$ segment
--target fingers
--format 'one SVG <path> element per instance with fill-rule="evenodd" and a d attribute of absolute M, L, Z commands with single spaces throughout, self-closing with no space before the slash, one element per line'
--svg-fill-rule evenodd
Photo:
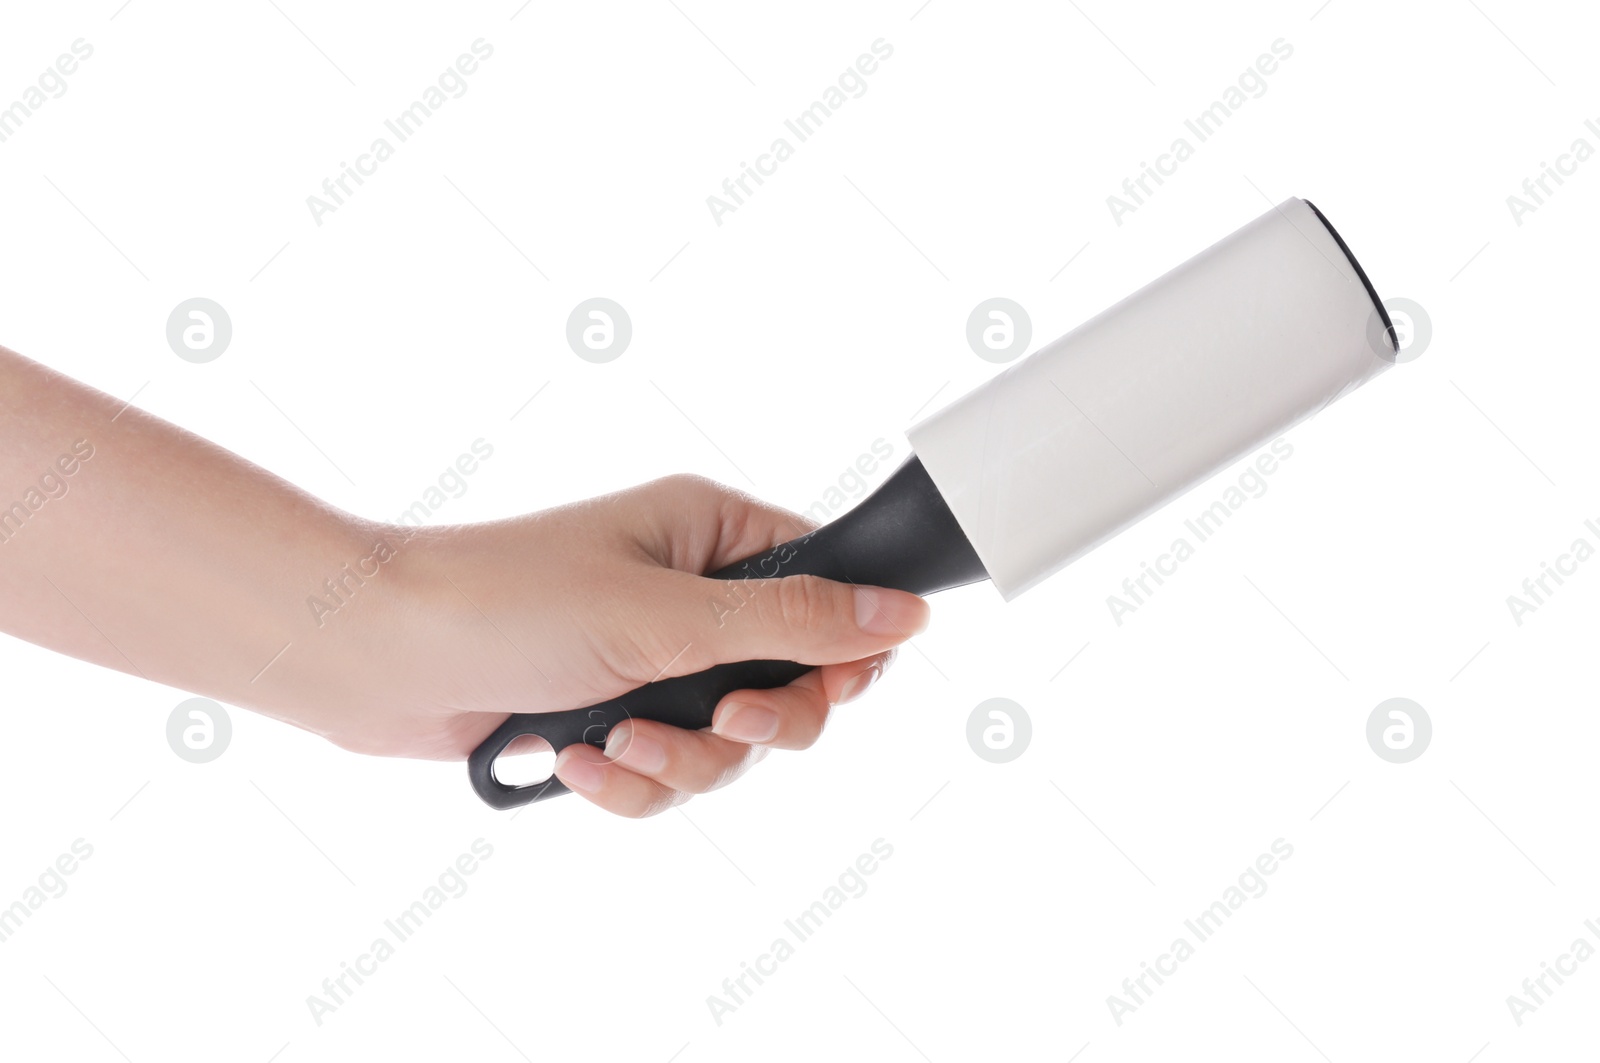
<path fill-rule="evenodd" d="M 819 525 L 812 519 L 725 486 L 713 483 L 713 487 L 720 495 L 720 526 L 706 566 L 694 571 L 714 571 L 804 535 Z"/>
<path fill-rule="evenodd" d="M 806 575 L 740 582 L 741 600 L 720 618 L 714 650 L 731 660 L 760 659 L 794 660 L 806 664 L 821 665 L 854 661 L 882 653 L 925 629 L 929 619 L 928 603 L 916 595 L 888 588 L 856 586 Z"/>
<path fill-rule="evenodd" d="M 687 731 L 649 720 L 627 720 L 612 729 L 604 753 L 582 743 L 566 748 L 556 760 L 556 774 L 570 789 L 610 812 L 632 818 L 654 815 L 686 800 L 692 794 L 706 792 L 731 782 L 766 754 L 763 748 L 730 741 L 705 731 Z"/>
<path fill-rule="evenodd" d="M 711 729 L 714 733 L 737 742 L 759 744 L 782 749 L 805 749 L 813 745 L 823 732 L 832 707 L 858 698 L 884 672 L 896 652 L 892 650 L 866 659 L 829 666 L 809 672 L 787 686 L 772 689 L 738 691 L 725 697 L 717 708 Z"/>
<path fill-rule="evenodd" d="M 713 571 L 808 533 L 818 525 L 813 520 L 704 477 L 680 474 L 664 477 L 623 493 L 639 511 L 635 529 L 641 544 L 658 563 L 677 570 L 697 574 Z"/>
<path fill-rule="evenodd" d="M 629 677 L 663 678 L 695 673 L 720 663 L 751 659 L 790 660 L 813 666 L 860 660 L 886 651 L 925 629 L 929 614 L 925 601 L 904 591 L 838 582 L 811 575 L 779 576 L 798 567 L 789 563 L 811 544 L 804 542 L 785 546 L 738 578 L 713 580 L 699 574 L 766 552 L 814 527 L 809 520 L 709 480 L 693 476 L 669 476 L 615 497 L 629 512 L 629 534 L 663 570 L 624 586 L 631 602 L 649 601 L 650 625 L 622 641 L 614 671 Z"/>
<path fill-rule="evenodd" d="M 609 761 L 602 752 L 580 742 L 565 749 L 556 757 L 555 774 L 571 791 L 607 811 L 629 818 L 639 818 L 654 815 L 688 799 L 689 794 L 672 789 Z"/>
<path fill-rule="evenodd" d="M 860 697 L 883 675 L 898 656 L 899 648 L 893 648 L 885 652 L 863 660 L 828 666 L 818 670 L 829 693 L 828 700 L 835 705 L 848 703 Z"/>
<path fill-rule="evenodd" d="M 793 684 L 769 690 L 750 690 L 731 695 L 720 704 L 714 718 L 713 733 L 735 742 L 789 749 L 804 749 L 815 743 L 825 726 L 831 707 L 822 691 L 816 672 L 812 672 Z"/>
<path fill-rule="evenodd" d="M 749 660 L 787 660 L 815 666 L 855 661 L 883 653 L 925 629 L 930 616 L 928 604 L 916 595 L 894 589 L 852 585 L 805 574 L 774 579 L 717 580 L 672 573 L 673 586 L 664 588 L 658 599 L 660 609 L 676 617 L 654 627 L 649 634 L 655 643 L 634 667 L 643 671 L 649 662 L 666 661 L 649 669 L 652 678 L 686 675 L 726 662 Z"/>
<path fill-rule="evenodd" d="M 564 749 L 556 761 L 555 775 L 576 793 L 608 811 L 632 818 L 654 815 L 687 800 L 690 795 L 714 790 L 736 779 L 773 748 L 802 749 L 814 743 L 825 727 L 831 706 L 857 697 L 888 667 L 892 652 L 809 672 L 788 686 L 767 690 L 740 690 L 725 697 L 717 710 L 711 730 L 690 731 L 647 720 L 626 720 L 612 729 L 603 753 L 581 743 Z"/>

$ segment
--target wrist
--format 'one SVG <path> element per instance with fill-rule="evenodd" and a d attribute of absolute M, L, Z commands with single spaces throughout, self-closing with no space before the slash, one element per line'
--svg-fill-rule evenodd
<path fill-rule="evenodd" d="M 327 511 L 300 526 L 290 560 L 294 571 L 284 571 L 273 606 L 262 610 L 248 635 L 261 661 L 255 674 L 241 677 L 234 701 L 318 733 L 348 748 L 381 753 L 382 733 L 372 725 L 406 702 L 426 697 L 425 685 L 450 623 L 441 613 L 431 565 L 422 562 L 418 530 Z"/>

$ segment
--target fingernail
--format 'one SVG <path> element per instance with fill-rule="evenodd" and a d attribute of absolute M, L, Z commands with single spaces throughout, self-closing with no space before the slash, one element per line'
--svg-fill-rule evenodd
<path fill-rule="evenodd" d="M 591 793 L 599 791 L 603 787 L 605 776 L 603 766 L 587 759 L 581 754 L 574 750 L 570 752 L 563 751 L 557 765 L 557 774 L 562 782 L 572 789 Z"/>
<path fill-rule="evenodd" d="M 911 637 L 927 627 L 928 609 L 919 598 L 899 593 L 882 591 L 874 588 L 857 587 L 854 592 L 857 624 L 862 631 L 871 635 Z"/>
<path fill-rule="evenodd" d="M 851 701 L 862 695 L 879 677 L 880 669 L 876 664 L 846 682 L 842 689 L 837 704 L 843 704 Z"/>
<path fill-rule="evenodd" d="M 604 751 L 607 757 L 629 769 L 644 774 L 655 774 L 666 768 L 667 756 L 664 746 L 652 737 L 638 732 L 631 724 L 624 722 L 613 728 L 608 736 Z"/>
<path fill-rule="evenodd" d="M 738 741 L 750 743 L 768 742 L 776 736 L 780 723 L 778 715 L 771 710 L 761 706 L 736 704 L 721 720 L 714 729 L 714 733 Z"/>

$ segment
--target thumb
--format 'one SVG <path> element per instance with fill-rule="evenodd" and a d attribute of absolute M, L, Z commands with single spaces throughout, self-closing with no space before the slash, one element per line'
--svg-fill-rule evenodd
<path fill-rule="evenodd" d="M 788 660 L 817 665 L 855 661 L 876 655 L 923 631 L 929 620 L 929 605 L 919 596 L 895 589 L 852 585 L 807 574 L 779 578 L 714 582 L 722 595 L 708 649 L 717 658 L 715 662 L 758 659 Z"/>

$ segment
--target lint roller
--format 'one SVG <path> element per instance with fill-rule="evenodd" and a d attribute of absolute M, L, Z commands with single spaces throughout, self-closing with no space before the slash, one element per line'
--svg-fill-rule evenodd
<path fill-rule="evenodd" d="M 1293 197 L 908 430 L 914 455 L 856 507 L 820 529 L 708 575 L 729 580 L 809 574 L 849 583 L 897 588 L 923 595 L 988 579 L 1008 601 L 1171 500 L 1389 367 L 1398 351 L 1395 331 L 1370 281 L 1333 228 L 1311 203 Z M 633 716 L 689 729 L 708 728 L 719 700 L 733 690 L 787 685 L 812 666 L 771 660 L 734 663 L 649 684 L 605 703 L 570 711 L 513 715 L 468 758 L 471 783 L 485 802 L 502 810 L 569 792 L 558 779 L 518 786 L 503 784 L 494 774 L 494 761 L 518 736 L 539 736 L 556 751 L 579 741 L 602 748 L 612 725 Z"/>

